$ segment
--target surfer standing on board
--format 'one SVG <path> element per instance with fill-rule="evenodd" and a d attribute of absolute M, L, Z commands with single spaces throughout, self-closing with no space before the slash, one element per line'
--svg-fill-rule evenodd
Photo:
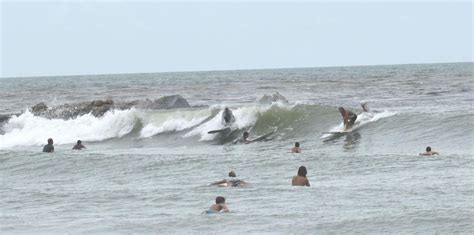
<path fill-rule="evenodd" d="M 232 124 L 235 120 L 235 118 L 232 112 L 229 108 L 225 107 L 225 108 L 222 114 L 222 121 L 225 126 L 228 126 Z"/>
<path fill-rule="evenodd" d="M 343 118 L 344 127 L 344 131 L 345 130 L 351 129 L 354 124 L 357 118 L 357 115 L 351 111 L 350 110 L 346 110 L 342 107 L 339 107 L 338 109 L 341 114 Z"/>

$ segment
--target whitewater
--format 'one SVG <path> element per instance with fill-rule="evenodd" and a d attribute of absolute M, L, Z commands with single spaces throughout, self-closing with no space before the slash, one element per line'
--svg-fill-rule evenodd
<path fill-rule="evenodd" d="M 437 64 L 285 69 L 172 73 L 103 75 L 21 78 L 0 78 L 0 118 L 0 133 L 0 233 L 229 233 L 413 233 L 470 234 L 474 233 L 473 180 L 474 135 L 473 102 L 473 63 Z M 30 108 L 42 101 L 50 107 L 95 100 L 110 100 L 121 102 L 159 98 L 172 95 L 182 95 L 191 107 L 164 109 L 137 107 L 110 110 L 99 116 L 88 113 L 65 118 L 38 116 Z M 343 130 L 339 105 L 358 114 L 357 127 L 352 132 L 339 135 L 326 134 Z M 250 186 L 242 188 L 213 187 L 208 184 L 225 178 L 231 169 Z M 224 196 L 232 213 L 206 216 L 200 213 L 212 204 L 216 196 Z M 225 107 L 231 108 L 236 120 L 228 134 L 207 134 L 210 130 L 223 129 L 222 112 Z M 291 187 L 291 180 L 300 166 L 306 166 L 311 187 Z M 233 144 L 247 130 L 252 138 L 273 132 L 267 140 L 248 144 Z M 40 152 L 49 137 L 54 139 L 55 152 L 51 154 Z M 428 157 L 417 155 L 429 145 L 441 155 Z M 277 93 L 287 99 L 268 101 L 261 97 Z M 78 139 L 88 148 L 82 151 L 70 150 Z M 301 144 L 302 154 L 294 154 L 289 151 L 296 141 Z M 360 102 L 367 102 L 371 112 L 362 112 Z"/>

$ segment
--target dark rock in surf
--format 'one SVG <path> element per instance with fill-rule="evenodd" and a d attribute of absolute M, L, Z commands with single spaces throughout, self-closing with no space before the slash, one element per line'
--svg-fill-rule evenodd
<path fill-rule="evenodd" d="M 267 95 L 265 94 L 259 101 L 259 103 L 264 104 L 270 104 L 274 102 L 281 102 L 287 104 L 288 104 L 288 100 L 282 95 L 278 92 L 275 93 L 271 95 L 273 96 Z"/>
<path fill-rule="evenodd" d="M 159 99 L 154 100 L 154 109 L 164 109 L 183 108 L 189 108 L 190 106 L 188 102 L 182 97 L 179 95 L 174 95 L 170 96 L 165 96 Z"/>
<path fill-rule="evenodd" d="M 30 110 L 34 115 L 49 118 L 56 118 L 65 119 L 74 118 L 78 116 L 84 115 L 89 113 L 97 117 L 103 116 L 107 112 L 111 110 L 125 110 L 133 107 L 141 109 L 163 109 L 186 108 L 191 107 L 187 101 L 180 95 L 173 95 L 171 96 L 166 96 L 159 99 L 153 100 L 148 99 L 117 103 L 112 100 L 98 100 L 67 104 L 52 107 L 48 107 L 45 103 L 41 102 L 31 108 Z"/>
<path fill-rule="evenodd" d="M 41 102 L 35 105 L 36 106 L 31 107 L 31 112 L 36 113 L 46 112 L 48 109 L 47 105 L 43 102 Z"/>
<path fill-rule="evenodd" d="M 4 125 L 2 124 L 8 121 L 11 117 L 11 115 L 6 115 L 0 114 L 0 126 Z"/>

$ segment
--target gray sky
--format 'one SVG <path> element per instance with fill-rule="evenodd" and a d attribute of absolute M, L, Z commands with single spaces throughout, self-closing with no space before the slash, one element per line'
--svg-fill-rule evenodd
<path fill-rule="evenodd" d="M 421 63 L 456 62 L 473 61 L 472 18 L 473 6 L 471 2 L 400 2 L 396 3 L 356 2 L 337 3 L 325 2 L 276 3 L 268 2 L 253 3 L 245 2 L 170 3 L 160 2 L 92 2 L 88 1 L 28 2 L 2 1 L 1 6 L 1 57 L 0 77 L 152 72 L 272 68 Z"/>

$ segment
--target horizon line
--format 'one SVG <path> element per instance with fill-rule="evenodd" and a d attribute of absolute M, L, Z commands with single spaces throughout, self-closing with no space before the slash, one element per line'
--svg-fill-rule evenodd
<path fill-rule="evenodd" d="M 114 73 L 79 74 L 57 75 L 51 75 L 29 76 L 16 76 L 6 77 L 0 76 L 0 79 L 23 78 L 47 78 L 68 77 L 91 76 L 119 75 L 147 74 L 152 74 L 189 73 L 195 73 L 218 72 L 243 71 L 264 70 L 274 70 L 297 69 L 324 68 L 352 67 L 363 67 L 386 66 L 396 66 L 417 65 L 440 64 L 445 64 L 468 63 L 474 63 L 474 61 L 458 61 L 456 62 L 435 62 L 431 63 L 427 62 L 415 63 L 388 64 L 370 64 L 348 65 L 322 66 L 313 66 L 309 67 L 305 66 L 299 67 L 271 67 L 263 68 L 227 69 L 205 70 L 191 70 L 173 71 L 151 72 L 136 72 Z"/>

